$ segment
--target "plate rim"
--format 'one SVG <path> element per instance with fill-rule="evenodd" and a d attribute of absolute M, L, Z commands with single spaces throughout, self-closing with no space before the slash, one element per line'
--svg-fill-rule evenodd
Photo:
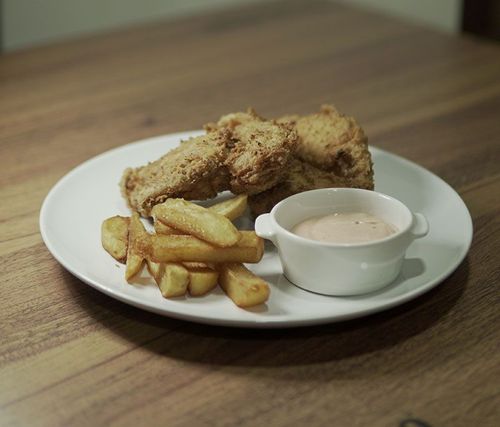
<path fill-rule="evenodd" d="M 227 319 L 203 315 L 196 315 L 189 312 L 182 312 L 159 308 L 149 305 L 134 295 L 125 295 L 120 292 L 98 282 L 76 269 L 72 265 L 57 249 L 51 239 L 47 224 L 51 200 L 56 196 L 59 189 L 69 180 L 90 164 L 114 153 L 126 149 L 133 149 L 136 145 L 149 144 L 168 138 L 180 140 L 202 134 L 202 129 L 165 134 L 130 142 L 103 152 L 84 161 L 63 175 L 51 188 L 45 197 L 40 208 L 39 223 L 41 237 L 48 250 L 58 263 L 74 276 L 95 289 L 111 297 L 129 305 L 164 316 L 192 322 L 220 326 L 244 328 L 287 328 L 317 325 L 344 321 L 365 316 L 386 310 L 405 303 L 418 297 L 431 290 L 447 278 L 459 267 L 466 257 L 471 245 L 473 237 L 473 224 L 471 216 L 466 204 L 455 189 L 440 177 L 422 166 L 403 157 L 372 145 L 368 146 L 372 155 L 376 152 L 382 155 L 390 157 L 406 166 L 431 175 L 447 188 L 450 193 L 454 195 L 461 205 L 467 221 L 467 227 L 460 253 L 452 263 L 437 276 L 420 286 L 388 301 L 376 303 L 370 307 L 346 313 L 320 317 L 304 317 L 298 316 L 292 320 L 275 319 L 271 318 L 253 319 Z"/>

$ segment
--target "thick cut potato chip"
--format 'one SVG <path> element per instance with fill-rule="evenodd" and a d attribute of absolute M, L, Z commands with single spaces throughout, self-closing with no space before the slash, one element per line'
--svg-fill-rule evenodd
<path fill-rule="evenodd" d="M 191 296 L 200 296 L 206 294 L 220 283 L 226 294 L 240 307 L 250 307 L 265 302 L 269 296 L 269 287 L 266 282 L 256 276 L 243 266 L 243 262 L 255 263 L 260 261 L 264 252 L 264 241 L 252 231 L 238 231 L 231 221 L 242 215 L 247 207 L 247 195 L 240 195 L 206 208 L 181 199 L 168 199 L 163 203 L 155 206 L 151 212 L 154 219 L 155 234 L 151 235 L 146 230 L 137 212 L 131 218 L 116 216 L 103 221 L 101 229 L 101 238 L 104 249 L 120 262 L 126 261 L 125 278 L 129 282 L 140 273 L 145 262 L 151 275 L 165 298 L 184 296 L 188 291 Z"/>
<path fill-rule="evenodd" d="M 160 282 L 158 285 L 162 294 L 166 298 L 185 295 L 189 282 L 189 272 L 185 267 L 177 263 L 163 263 L 164 269 Z"/>
<path fill-rule="evenodd" d="M 232 221 L 241 216 L 245 211 L 247 207 L 247 195 L 243 194 L 216 204 L 208 208 L 210 210 L 214 212 L 224 216 Z"/>
<path fill-rule="evenodd" d="M 182 264 L 187 268 L 189 275 L 189 280 L 188 291 L 191 296 L 200 296 L 205 294 L 217 286 L 219 272 L 209 268 L 206 264 L 202 263 L 187 262 Z"/>
<path fill-rule="evenodd" d="M 164 203 L 156 205 L 152 211 L 153 216 L 165 224 L 182 232 L 196 237 L 214 245 L 222 247 L 227 247 L 235 245 L 241 237 L 240 233 L 229 219 L 208 209 L 193 203 L 180 199 L 167 199 Z"/>
<path fill-rule="evenodd" d="M 161 263 L 157 263 L 152 261 L 148 259 L 146 259 L 146 262 L 147 268 L 150 274 L 155 280 L 156 282 L 157 277 L 160 277 L 161 265 Z"/>
<path fill-rule="evenodd" d="M 211 268 L 213 271 L 213 264 L 208 265 L 210 264 L 199 262 L 185 262 L 181 263 L 188 269 L 205 268 Z"/>
<path fill-rule="evenodd" d="M 242 215 L 245 211 L 247 207 L 247 195 L 239 195 L 235 197 L 208 207 L 209 210 L 224 216 L 232 221 Z M 186 234 L 181 231 L 174 228 L 162 222 L 161 219 L 154 217 L 154 229 L 157 234 Z"/>
<path fill-rule="evenodd" d="M 154 221 L 154 229 L 157 234 L 162 234 L 166 235 L 171 234 L 184 234 L 180 231 L 175 229 L 155 218 Z"/>
<path fill-rule="evenodd" d="M 149 247 L 149 240 L 150 236 L 145 229 L 137 213 L 134 213 L 131 218 L 129 223 L 128 244 L 125 278 L 129 282 L 141 271 L 145 260 L 144 249 Z"/>
<path fill-rule="evenodd" d="M 182 262 L 185 267 L 189 269 L 204 268 L 208 268 L 216 271 L 215 264 L 211 262 L 204 263 L 206 262 L 196 262 L 184 261 L 186 262 Z"/>
<path fill-rule="evenodd" d="M 101 240 L 103 248 L 114 258 L 118 261 L 124 263 L 127 257 L 128 239 L 128 232 L 130 217 L 114 216 L 103 221 L 101 228 Z"/>
<path fill-rule="evenodd" d="M 219 282 L 221 287 L 234 303 L 240 307 L 249 307 L 264 303 L 268 299 L 270 292 L 269 285 L 259 277 L 255 275 L 243 265 L 239 263 L 230 263 L 228 264 L 221 264 L 217 266 L 219 273 Z"/>
<path fill-rule="evenodd" d="M 166 298 L 175 297 L 185 295 L 189 282 L 189 272 L 182 264 L 176 263 L 157 263 L 147 260 L 147 266 L 150 273 L 155 280 L 162 294 Z"/>
<path fill-rule="evenodd" d="M 193 236 L 181 235 L 151 235 L 149 241 L 149 247 L 145 249 L 148 258 L 155 262 L 180 262 L 189 261 L 209 263 L 236 262 L 244 262 L 255 263 L 260 261 L 263 255 L 264 249 L 264 241 L 252 231 L 242 231 L 240 240 L 233 246 L 224 248 L 215 246 L 201 240 Z"/>

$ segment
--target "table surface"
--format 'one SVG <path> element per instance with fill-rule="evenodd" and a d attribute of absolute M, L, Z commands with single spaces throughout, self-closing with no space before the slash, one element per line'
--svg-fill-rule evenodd
<path fill-rule="evenodd" d="M 122 425 L 232 425 L 445 426 L 494 426 L 498 420 L 500 373 L 499 345 L 500 161 L 500 47 L 468 37 L 451 36 L 359 10 L 324 2 L 287 2 L 256 5 L 130 29 L 0 56 L 0 320 L 0 424 L 25 426 Z M 103 151 L 146 137 L 197 128 L 220 115 L 252 105 L 265 115 L 275 116 L 291 112 L 307 113 L 330 101 L 359 120 L 374 145 L 411 159 L 442 177 L 460 193 L 474 218 L 474 238 L 469 254 L 453 275 L 426 295 L 394 309 L 354 321 L 288 330 L 245 330 L 199 325 L 157 316 L 109 298 L 74 278 L 55 261 L 42 242 L 38 225 L 39 207 L 51 187 L 72 168 Z"/>

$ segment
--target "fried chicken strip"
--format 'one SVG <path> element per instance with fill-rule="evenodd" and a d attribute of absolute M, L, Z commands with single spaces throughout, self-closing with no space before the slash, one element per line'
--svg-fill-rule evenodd
<path fill-rule="evenodd" d="M 272 187 L 283 180 L 286 172 L 286 168 L 297 141 L 296 133 L 291 125 L 279 124 L 273 121 L 266 120 L 256 114 L 254 110 L 250 109 L 246 112 L 233 113 L 221 117 L 217 123 L 210 123 L 204 126 L 210 132 L 225 129 L 230 130 L 232 135 L 232 145 L 225 163 L 230 177 L 230 190 L 236 194 L 246 194 L 250 195 L 262 192 Z"/>
<path fill-rule="evenodd" d="M 212 122 L 206 123 L 203 127 L 207 132 L 216 131 L 222 128 L 227 128 L 233 130 L 239 125 L 257 121 L 258 122 L 266 121 L 266 119 L 258 114 L 253 108 L 249 107 L 246 112 L 239 112 L 231 113 L 221 116 L 217 122 Z"/>
<path fill-rule="evenodd" d="M 142 167 L 126 170 L 121 181 L 122 191 L 132 209 L 144 216 L 150 216 L 151 207 L 171 197 L 181 197 L 187 199 L 205 199 L 215 197 L 219 191 L 230 190 L 236 194 L 250 194 L 249 205 L 255 215 L 268 211 L 282 199 L 296 193 L 316 188 L 335 187 L 351 187 L 373 189 L 373 169 L 366 136 L 355 120 L 340 113 L 333 106 L 323 105 L 319 113 L 303 116 L 286 116 L 276 120 L 266 120 L 251 109 L 222 116 L 218 122 L 205 125 L 207 135 L 190 139 L 154 162 Z"/>
<path fill-rule="evenodd" d="M 323 105 L 319 113 L 303 116 L 292 115 L 279 118 L 277 122 L 294 126 L 297 132 L 298 138 L 293 157 L 282 181 L 267 191 L 254 195 L 249 200 L 249 206 L 255 216 L 270 211 L 274 205 L 286 197 L 300 192 L 319 188 L 342 187 L 374 189 L 372 163 L 366 137 L 363 131 L 353 118 L 347 117 L 341 114 L 331 105 Z"/>
<path fill-rule="evenodd" d="M 360 175 L 371 176 L 372 165 L 366 137 L 362 129 L 354 118 L 343 115 L 332 105 L 322 105 L 319 113 L 303 116 L 285 116 L 276 121 L 294 126 L 298 134 L 298 138 L 294 153 L 300 159 L 320 169 L 332 172 L 343 177 L 356 177 Z"/>
<path fill-rule="evenodd" d="M 233 138 L 235 142 L 226 160 L 226 164 L 230 177 L 230 188 L 233 193 L 250 195 L 259 193 L 272 187 L 283 180 L 286 172 L 286 167 L 291 157 L 291 152 L 296 141 L 296 136 L 295 132 L 285 127 L 267 121 L 265 122 L 249 122 L 236 127 L 233 131 Z"/>
<path fill-rule="evenodd" d="M 229 177 L 225 162 L 231 142 L 231 133 L 225 129 L 183 141 L 179 146 L 152 163 L 138 168 L 125 170 L 121 182 L 122 193 L 127 200 L 130 207 L 144 216 L 148 217 L 153 206 L 164 201 L 168 198 L 182 197 L 189 200 L 214 198 L 218 192 L 229 188 Z"/>
<path fill-rule="evenodd" d="M 219 122 L 206 125 L 207 134 L 182 142 L 180 146 L 150 164 L 134 169 L 128 169 L 124 172 L 121 183 L 122 192 L 130 207 L 144 216 L 149 216 L 152 207 L 168 198 L 180 197 L 189 200 L 201 200 L 215 197 L 219 191 L 231 190 L 235 194 L 256 194 L 271 188 L 283 179 L 290 156 L 297 139 L 295 131 L 289 126 L 265 120 L 257 115 L 252 109 L 245 113 L 235 113 L 222 117 Z"/>
<path fill-rule="evenodd" d="M 313 189 L 341 187 L 356 188 L 373 189 L 373 181 L 371 177 L 363 174 L 351 177 L 340 176 L 333 172 L 320 169 L 296 157 L 290 161 L 286 176 L 284 180 L 275 186 L 268 190 L 250 197 L 248 203 L 252 213 L 255 217 L 261 214 L 269 212 L 274 206 L 282 200 L 292 195 Z M 368 175 L 371 173 L 367 171 Z"/>

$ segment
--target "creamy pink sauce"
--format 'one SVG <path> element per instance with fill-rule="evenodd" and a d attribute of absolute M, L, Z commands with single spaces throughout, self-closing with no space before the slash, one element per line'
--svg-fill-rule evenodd
<path fill-rule="evenodd" d="M 366 213 L 358 212 L 352 212 L 350 213 L 336 213 L 323 216 L 310 218 L 296 225 L 292 230 L 292 232 L 302 237 L 322 242 L 346 244 L 353 243 L 364 243 L 382 239 L 396 233 L 397 229 L 393 226 L 376 217 Z"/>

